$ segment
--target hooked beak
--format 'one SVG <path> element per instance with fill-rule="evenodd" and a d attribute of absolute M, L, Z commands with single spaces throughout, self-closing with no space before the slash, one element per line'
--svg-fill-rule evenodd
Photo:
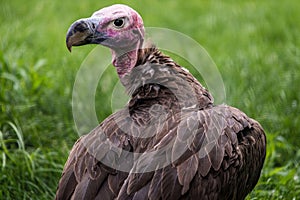
<path fill-rule="evenodd" d="M 80 46 L 88 44 L 99 44 L 108 38 L 107 37 L 104 33 L 102 33 L 97 31 L 97 27 L 101 19 L 97 18 L 87 18 L 85 19 L 81 19 L 74 22 L 70 27 L 67 33 L 66 40 L 66 44 L 69 51 L 71 52 L 72 48 L 72 46 Z"/>

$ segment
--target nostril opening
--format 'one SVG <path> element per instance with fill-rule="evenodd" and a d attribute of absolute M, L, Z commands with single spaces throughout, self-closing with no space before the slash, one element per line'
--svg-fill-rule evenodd
<path fill-rule="evenodd" d="M 77 22 L 79 23 L 75 24 L 74 30 L 76 31 L 83 32 L 87 30 L 88 28 L 85 22 Z"/>

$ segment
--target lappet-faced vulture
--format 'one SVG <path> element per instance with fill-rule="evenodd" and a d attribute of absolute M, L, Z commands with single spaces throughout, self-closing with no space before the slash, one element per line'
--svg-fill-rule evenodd
<path fill-rule="evenodd" d="M 99 44 L 110 48 L 112 53 L 112 62 L 124 87 L 131 98 L 125 107 L 109 116 L 98 126 L 88 134 L 80 137 L 73 147 L 64 168 L 56 194 L 56 200 L 77 199 L 87 200 L 91 199 L 116 200 L 131 199 L 138 200 L 149 199 L 153 200 L 166 199 L 174 200 L 179 199 L 244 199 L 249 192 L 254 188 L 260 176 L 266 154 L 266 140 L 264 132 L 259 123 L 237 109 L 226 105 L 214 105 L 212 95 L 191 74 L 154 46 L 144 41 L 145 31 L 141 16 L 133 9 L 125 5 L 118 4 L 101 9 L 88 18 L 78 20 L 71 25 L 68 31 L 66 41 L 69 50 L 74 46 L 90 44 Z"/>

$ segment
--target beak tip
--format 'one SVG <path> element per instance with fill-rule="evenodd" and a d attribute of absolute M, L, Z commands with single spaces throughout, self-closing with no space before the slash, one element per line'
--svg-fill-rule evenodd
<path fill-rule="evenodd" d="M 73 46 L 69 38 L 69 36 L 67 36 L 66 41 L 66 46 L 69 52 L 73 51 L 72 50 L 72 46 Z"/>
<path fill-rule="evenodd" d="M 72 44 L 71 45 L 70 40 L 71 34 L 70 27 L 67 33 L 65 42 L 67 43 L 65 43 L 67 48 L 69 52 L 71 52 Z"/>
<path fill-rule="evenodd" d="M 72 46 L 69 46 L 68 44 L 67 48 L 70 53 L 72 52 Z"/>

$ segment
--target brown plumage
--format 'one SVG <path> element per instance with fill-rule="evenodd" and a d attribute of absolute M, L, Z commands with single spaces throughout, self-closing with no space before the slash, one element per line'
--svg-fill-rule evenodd
<path fill-rule="evenodd" d="M 126 70 L 118 70 L 120 62 L 120 57 L 115 57 L 117 71 L 122 82 L 131 98 L 127 105 L 121 110 L 111 115 L 90 133 L 81 137 L 75 144 L 65 165 L 56 195 L 56 200 L 75 199 L 132 199 L 136 200 L 149 199 L 153 200 L 164 199 L 242 199 L 252 190 L 258 181 L 265 157 L 266 140 L 264 132 L 259 123 L 248 117 L 238 109 L 225 105 L 214 105 L 212 96 L 192 75 L 154 47 L 139 49 L 139 43 L 134 54 L 131 46 L 128 57 L 133 56 L 134 64 L 124 64 Z M 74 31 L 74 25 L 71 26 L 67 38 L 68 47 L 90 43 L 76 37 L 78 31 L 82 34 L 84 30 Z M 104 11 L 118 9 L 129 11 L 136 15 L 135 11 L 123 5 L 115 5 Z M 117 48 L 104 44 L 114 50 Z M 76 38 L 70 43 L 70 37 Z M 159 163 L 155 158 L 160 157 Z M 101 27 L 96 29 L 99 33 Z M 148 152 L 154 152 L 151 156 Z"/>

